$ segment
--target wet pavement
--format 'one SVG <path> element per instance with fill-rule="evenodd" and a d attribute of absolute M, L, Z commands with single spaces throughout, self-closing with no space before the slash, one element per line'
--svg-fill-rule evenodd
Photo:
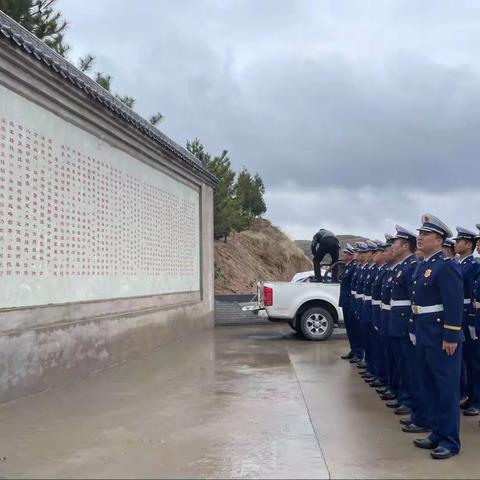
<path fill-rule="evenodd" d="M 462 419 L 462 436 L 464 447 L 460 456 L 444 462 L 431 460 L 427 452 L 416 449 L 411 442 L 415 436 L 402 433 L 398 421 L 357 374 L 355 368 L 338 357 L 347 348 L 344 336 L 337 336 L 324 343 L 304 342 L 285 325 L 270 325 L 218 327 L 95 375 L 0 407 L 0 477 L 99 478 L 150 478 L 154 477 L 229 478 L 478 478 L 480 470 L 480 430 L 477 419 Z"/>

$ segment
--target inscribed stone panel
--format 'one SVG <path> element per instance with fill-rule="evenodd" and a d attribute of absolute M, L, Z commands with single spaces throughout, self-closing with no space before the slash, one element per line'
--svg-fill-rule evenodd
<path fill-rule="evenodd" d="M 0 85 L 0 278 L 0 308 L 61 303 L 200 290 L 200 246 L 199 191 L 147 165 Z"/>

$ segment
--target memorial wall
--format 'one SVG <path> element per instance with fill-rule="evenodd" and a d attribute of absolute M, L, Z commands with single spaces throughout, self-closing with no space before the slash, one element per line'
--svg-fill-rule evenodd
<path fill-rule="evenodd" d="M 200 287 L 200 246 L 199 191 L 141 162 L 5 88 L 0 86 L 0 274 L 2 285 L 0 292 L 0 308 L 170 293 L 198 291 Z"/>
<path fill-rule="evenodd" d="M 0 11 L 0 403 L 55 386 L 160 348 L 166 344 L 195 336 L 201 329 L 212 328 L 214 321 L 213 191 L 217 181 L 196 158 L 126 106 Z"/>

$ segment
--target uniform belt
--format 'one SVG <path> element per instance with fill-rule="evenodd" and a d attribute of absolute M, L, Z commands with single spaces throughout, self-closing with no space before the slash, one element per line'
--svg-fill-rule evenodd
<path fill-rule="evenodd" d="M 475 300 L 474 305 L 475 309 L 480 309 L 480 302 L 476 301 Z"/>
<path fill-rule="evenodd" d="M 354 296 L 355 299 L 359 299 L 363 298 L 363 295 L 355 293 Z"/>
<path fill-rule="evenodd" d="M 352 296 L 355 296 L 357 292 L 352 290 L 351 293 Z"/>
<path fill-rule="evenodd" d="M 469 298 L 465 298 L 464 300 L 464 304 L 466 305 L 470 305 L 471 303 L 471 299 Z"/>
<path fill-rule="evenodd" d="M 427 306 L 423 306 L 413 305 L 412 308 L 413 313 L 417 315 L 422 314 L 441 312 L 445 309 L 444 308 L 443 305 L 439 304 L 435 305 Z"/>
<path fill-rule="evenodd" d="M 387 310 L 387 311 L 391 310 L 391 305 L 383 303 L 381 303 L 381 309 L 383 310 Z"/>
<path fill-rule="evenodd" d="M 372 300 L 372 296 L 369 296 L 365 295 L 363 296 L 365 301 L 370 301 Z"/>
<path fill-rule="evenodd" d="M 391 306 L 394 307 L 402 307 L 411 306 L 411 301 L 409 300 L 391 300 Z"/>
<path fill-rule="evenodd" d="M 379 300 L 373 300 L 372 298 L 372 306 L 381 306 L 381 301 Z"/>

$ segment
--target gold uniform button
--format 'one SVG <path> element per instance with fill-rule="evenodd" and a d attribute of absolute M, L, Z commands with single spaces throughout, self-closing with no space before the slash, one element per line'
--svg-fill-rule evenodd
<path fill-rule="evenodd" d="M 439 318 L 437 318 L 437 323 L 440 323 L 441 321 L 441 319 Z"/>

